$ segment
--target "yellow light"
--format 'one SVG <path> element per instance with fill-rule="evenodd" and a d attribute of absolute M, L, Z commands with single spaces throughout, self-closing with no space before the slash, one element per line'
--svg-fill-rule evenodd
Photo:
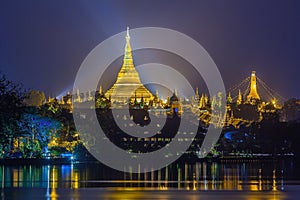
<path fill-rule="evenodd" d="M 154 98 L 151 92 L 141 83 L 139 75 L 134 66 L 131 47 L 130 42 L 129 29 L 127 29 L 126 40 L 125 50 L 124 54 L 123 63 L 121 69 L 118 74 L 117 79 L 113 86 L 104 94 L 107 98 L 111 97 L 113 102 L 115 101 L 118 102 L 124 102 L 124 100 L 132 99 L 130 100 L 132 101 L 136 98 L 140 99 L 142 96 L 145 102 L 147 102 Z"/>

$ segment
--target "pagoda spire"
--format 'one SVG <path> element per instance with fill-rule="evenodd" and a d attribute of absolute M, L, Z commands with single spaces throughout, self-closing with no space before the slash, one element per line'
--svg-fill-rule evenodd
<path fill-rule="evenodd" d="M 123 63 L 120 71 L 119 71 L 116 83 L 124 83 L 122 82 L 137 84 L 141 84 L 141 82 L 138 74 L 134 66 L 132 54 L 132 51 L 130 42 L 129 27 L 127 27 L 126 36 L 125 35 L 126 42 L 124 52 Z"/>
<path fill-rule="evenodd" d="M 254 71 L 252 71 L 250 83 L 250 91 L 248 96 L 247 97 L 248 100 L 253 99 L 258 99 L 259 101 L 260 97 L 260 95 L 259 97 L 257 90 L 256 76 L 256 72 Z"/>
<path fill-rule="evenodd" d="M 118 74 L 117 79 L 115 83 L 105 94 L 106 97 L 112 97 L 114 102 L 115 101 L 124 102 L 128 100 L 133 101 L 135 97 L 139 97 L 143 96 L 144 100 L 148 102 L 151 99 L 153 99 L 153 96 L 147 88 L 141 83 L 139 75 L 134 66 L 133 58 L 132 54 L 132 50 L 130 42 L 129 27 L 127 27 L 125 39 L 126 39 L 126 42 L 124 52 L 123 63 L 121 68 Z"/>
<path fill-rule="evenodd" d="M 195 94 L 195 98 L 198 102 L 199 98 L 199 91 L 197 86 L 196 89 Z"/>
<path fill-rule="evenodd" d="M 232 103 L 232 99 L 231 94 L 229 91 L 227 99 L 227 103 L 231 104 Z"/>
<path fill-rule="evenodd" d="M 178 94 L 176 89 L 174 89 L 173 95 L 174 95 L 178 97 Z"/>
<path fill-rule="evenodd" d="M 104 94 L 103 93 L 102 85 L 100 85 L 99 92 L 100 95 Z"/>
<path fill-rule="evenodd" d="M 121 71 L 123 70 L 125 72 L 128 70 L 135 70 L 133 62 L 132 51 L 130 42 L 129 27 L 127 27 L 126 35 L 125 39 L 126 37 L 125 53 L 124 51 L 123 65 Z"/>
<path fill-rule="evenodd" d="M 243 100 L 242 95 L 240 89 L 238 91 L 238 95 L 236 103 L 237 103 L 237 105 L 243 104 L 242 103 Z"/>
<path fill-rule="evenodd" d="M 206 106 L 205 99 L 205 95 L 202 93 L 201 97 L 199 101 L 199 108 L 204 108 Z"/>
<path fill-rule="evenodd" d="M 129 27 L 127 26 L 126 38 L 126 42 L 127 40 L 129 43 L 130 38 L 129 31 Z"/>

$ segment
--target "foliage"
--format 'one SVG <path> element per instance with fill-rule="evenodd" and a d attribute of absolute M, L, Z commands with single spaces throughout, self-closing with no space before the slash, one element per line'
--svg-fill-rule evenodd
<path fill-rule="evenodd" d="M 67 149 L 63 147 L 55 146 L 56 147 L 52 147 L 48 150 L 50 151 L 52 156 L 58 156 L 63 153 L 67 152 Z"/>
<path fill-rule="evenodd" d="M 292 98 L 285 102 L 281 111 L 282 116 L 285 122 L 286 121 L 300 121 L 300 100 L 298 100 L 294 98 Z"/>
<path fill-rule="evenodd" d="M 74 152 L 73 154 L 75 158 L 75 159 L 80 160 L 93 160 L 95 159 L 89 152 L 83 144 L 84 143 L 80 142 L 74 147 Z"/>
<path fill-rule="evenodd" d="M 20 149 L 20 153 L 21 152 L 23 157 L 26 158 L 38 158 L 42 157 L 42 150 L 40 144 L 38 140 L 33 140 L 33 141 L 29 143 L 25 143 L 24 146 L 23 145 Z"/>
<path fill-rule="evenodd" d="M 32 114 L 26 113 L 22 115 L 21 119 L 18 124 L 19 124 L 21 130 L 23 135 L 31 137 L 30 138 L 30 144 L 35 145 L 35 141 L 38 141 L 41 148 L 42 149 L 46 148 L 52 136 L 53 137 L 61 128 L 61 124 L 57 121 L 53 119 L 36 114 Z"/>
<path fill-rule="evenodd" d="M 69 109 L 65 108 L 59 104 L 58 103 L 57 101 L 53 101 L 53 102 L 45 104 L 40 108 L 40 113 L 44 116 L 46 116 L 52 119 L 54 119 L 61 123 L 61 127 L 59 131 L 57 133 L 57 139 L 56 141 L 57 145 L 65 147 L 68 151 L 72 151 L 74 147 L 78 140 L 78 133 L 76 130 L 72 114 Z"/>
<path fill-rule="evenodd" d="M 26 98 L 24 100 L 25 105 L 28 106 L 41 107 L 45 100 L 45 94 L 43 92 L 34 90 L 31 90 L 27 95 L 26 93 Z"/>
<path fill-rule="evenodd" d="M 42 104 L 45 98 L 43 92 L 36 91 L 32 91 L 26 95 L 19 84 L 12 83 L 11 81 L 7 80 L 5 76 L 1 74 L 0 79 L 0 157 L 7 157 L 11 155 L 15 152 L 21 152 L 23 156 L 28 158 L 41 156 L 42 152 L 46 150 L 51 139 L 56 138 L 56 140 L 60 146 L 67 146 L 69 150 L 73 150 L 75 144 L 78 139 L 78 134 L 76 131 L 70 110 L 63 107 L 56 101 L 46 104 Z"/>
<path fill-rule="evenodd" d="M 13 139 L 15 134 L 19 132 L 18 122 L 20 118 L 22 110 L 22 103 L 24 96 L 20 85 L 12 82 L 6 79 L 5 75 L 0 75 L 0 141 L 1 147 L 0 145 L 1 154 L 5 154 L 11 150 Z"/>

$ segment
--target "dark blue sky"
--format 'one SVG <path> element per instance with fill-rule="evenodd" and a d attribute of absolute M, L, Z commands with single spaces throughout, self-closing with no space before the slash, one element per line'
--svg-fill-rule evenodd
<path fill-rule="evenodd" d="M 218 66 L 227 87 L 231 87 L 249 75 L 253 69 L 257 70 L 257 75 L 274 89 L 287 98 L 294 97 L 300 98 L 300 13 L 300 1 L 277 1 L 273 0 L 241 1 L 177 1 L 173 0 L 129 1 L 82 1 L 67 0 L 57 1 L 23 1 L 0 1 L 0 70 L 7 75 L 9 79 L 23 83 L 25 88 L 31 88 L 41 90 L 47 94 L 58 95 L 66 88 L 71 87 L 78 69 L 82 61 L 93 48 L 108 37 L 125 30 L 127 25 L 133 28 L 151 26 L 156 26 L 174 29 L 184 33 L 195 39 L 207 50 Z"/>

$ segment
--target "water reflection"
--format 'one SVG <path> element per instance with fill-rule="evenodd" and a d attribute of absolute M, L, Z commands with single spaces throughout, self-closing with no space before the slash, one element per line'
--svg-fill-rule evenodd
<path fill-rule="evenodd" d="M 0 176 L 2 188 L 46 188 L 46 197 L 49 199 L 56 199 L 60 196 L 57 193 L 57 188 L 66 188 L 73 189 L 95 187 L 110 187 L 126 189 L 132 188 L 164 190 L 175 188 L 181 190 L 242 190 L 261 191 L 266 190 L 275 191 L 284 189 L 284 172 L 289 173 L 283 165 L 277 162 L 261 162 L 257 161 L 245 162 L 233 162 L 227 161 L 225 162 L 198 162 L 193 164 L 183 163 L 177 163 L 156 171 L 144 173 L 124 173 L 112 170 L 99 164 L 81 164 L 59 165 L 42 165 L 0 166 Z M 143 169 L 139 169 L 141 172 L 147 170 Z"/>

